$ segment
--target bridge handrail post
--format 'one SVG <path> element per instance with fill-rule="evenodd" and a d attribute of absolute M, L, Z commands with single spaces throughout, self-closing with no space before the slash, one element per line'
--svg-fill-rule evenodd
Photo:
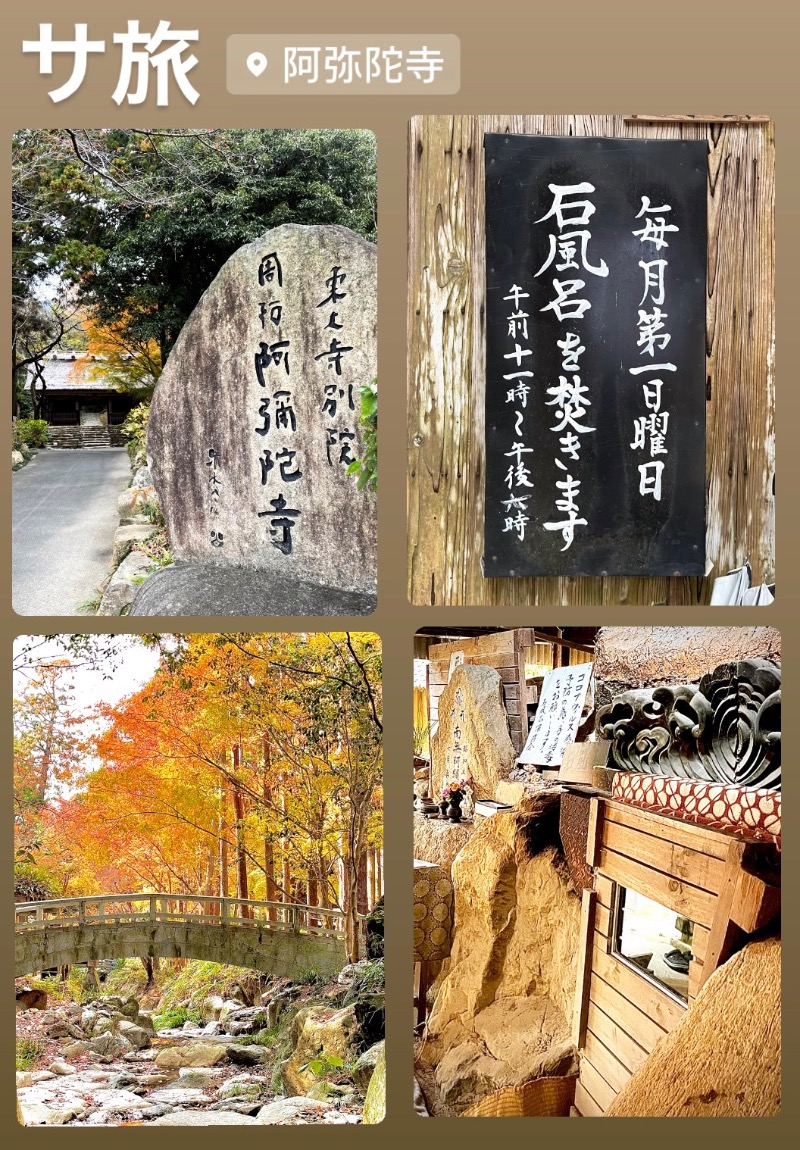
<path fill-rule="evenodd" d="M 78 899 L 78 919 L 79 925 L 85 925 L 86 909 L 86 900 L 82 899 Z"/>
<path fill-rule="evenodd" d="M 149 918 L 151 922 L 155 922 L 157 917 L 157 907 L 158 899 L 152 894 L 149 899 Z"/>
<path fill-rule="evenodd" d="M 289 921 L 292 932 L 297 933 L 299 929 L 299 908 L 292 903 L 289 908 Z"/>
<path fill-rule="evenodd" d="M 224 896 L 220 901 L 220 917 L 223 922 L 229 918 L 230 910 L 230 899 Z"/>

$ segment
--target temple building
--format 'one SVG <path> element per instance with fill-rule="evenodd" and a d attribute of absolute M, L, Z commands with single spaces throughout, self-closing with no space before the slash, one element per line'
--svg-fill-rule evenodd
<path fill-rule="evenodd" d="M 33 365 L 29 370 L 24 389 L 32 393 L 36 418 L 45 419 L 50 426 L 50 447 L 122 446 L 123 442 L 120 429 L 131 409 L 147 397 L 150 389 L 143 387 L 140 394 L 120 392 L 107 380 L 92 377 L 89 370 L 98 359 L 73 353 L 53 353 L 44 360 L 40 367 Z"/>

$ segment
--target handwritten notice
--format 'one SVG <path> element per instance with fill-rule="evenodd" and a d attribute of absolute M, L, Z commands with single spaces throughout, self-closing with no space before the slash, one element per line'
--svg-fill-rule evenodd
<path fill-rule="evenodd" d="M 566 746 L 574 741 L 592 678 L 594 663 L 585 663 L 574 666 L 562 667 L 553 670 L 545 677 L 540 700 L 532 726 L 518 762 L 549 768 L 560 767 Z"/>
<path fill-rule="evenodd" d="M 485 135 L 487 307 L 485 576 L 549 575 L 703 575 L 705 535 L 705 400 L 706 142 L 513 136 Z"/>

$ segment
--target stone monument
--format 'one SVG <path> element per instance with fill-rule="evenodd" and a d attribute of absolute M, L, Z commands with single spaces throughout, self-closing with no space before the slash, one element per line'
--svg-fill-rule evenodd
<path fill-rule="evenodd" d="M 514 766 L 516 754 L 509 732 L 507 715 L 503 704 L 501 679 L 497 671 L 488 666 L 464 664 L 455 669 L 439 700 L 438 711 L 438 729 L 432 740 L 432 783 L 434 796 L 438 798 L 445 783 L 461 779 L 469 780 L 475 798 L 494 798 L 499 783 L 507 778 Z"/>
<path fill-rule="evenodd" d="M 182 329 L 154 393 L 147 434 L 148 462 L 165 517 L 176 563 L 147 580 L 134 603 L 132 614 L 364 614 L 374 609 L 376 589 L 376 499 L 371 493 L 359 490 L 349 465 L 363 454 L 359 414 L 359 388 L 377 378 L 377 248 L 344 227 L 285 224 L 240 249 L 226 262 Z"/>

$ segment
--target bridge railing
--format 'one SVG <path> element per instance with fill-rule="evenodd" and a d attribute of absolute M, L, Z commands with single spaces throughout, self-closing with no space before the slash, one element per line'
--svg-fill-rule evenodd
<path fill-rule="evenodd" d="M 192 894 L 135 893 L 91 896 L 78 898 L 48 900 L 15 904 L 15 931 L 39 930 L 46 927 L 72 927 L 87 924 L 138 922 L 189 922 L 197 924 L 230 925 L 267 928 L 271 930 L 344 937 L 345 923 L 341 910 L 308 905 Z"/>

